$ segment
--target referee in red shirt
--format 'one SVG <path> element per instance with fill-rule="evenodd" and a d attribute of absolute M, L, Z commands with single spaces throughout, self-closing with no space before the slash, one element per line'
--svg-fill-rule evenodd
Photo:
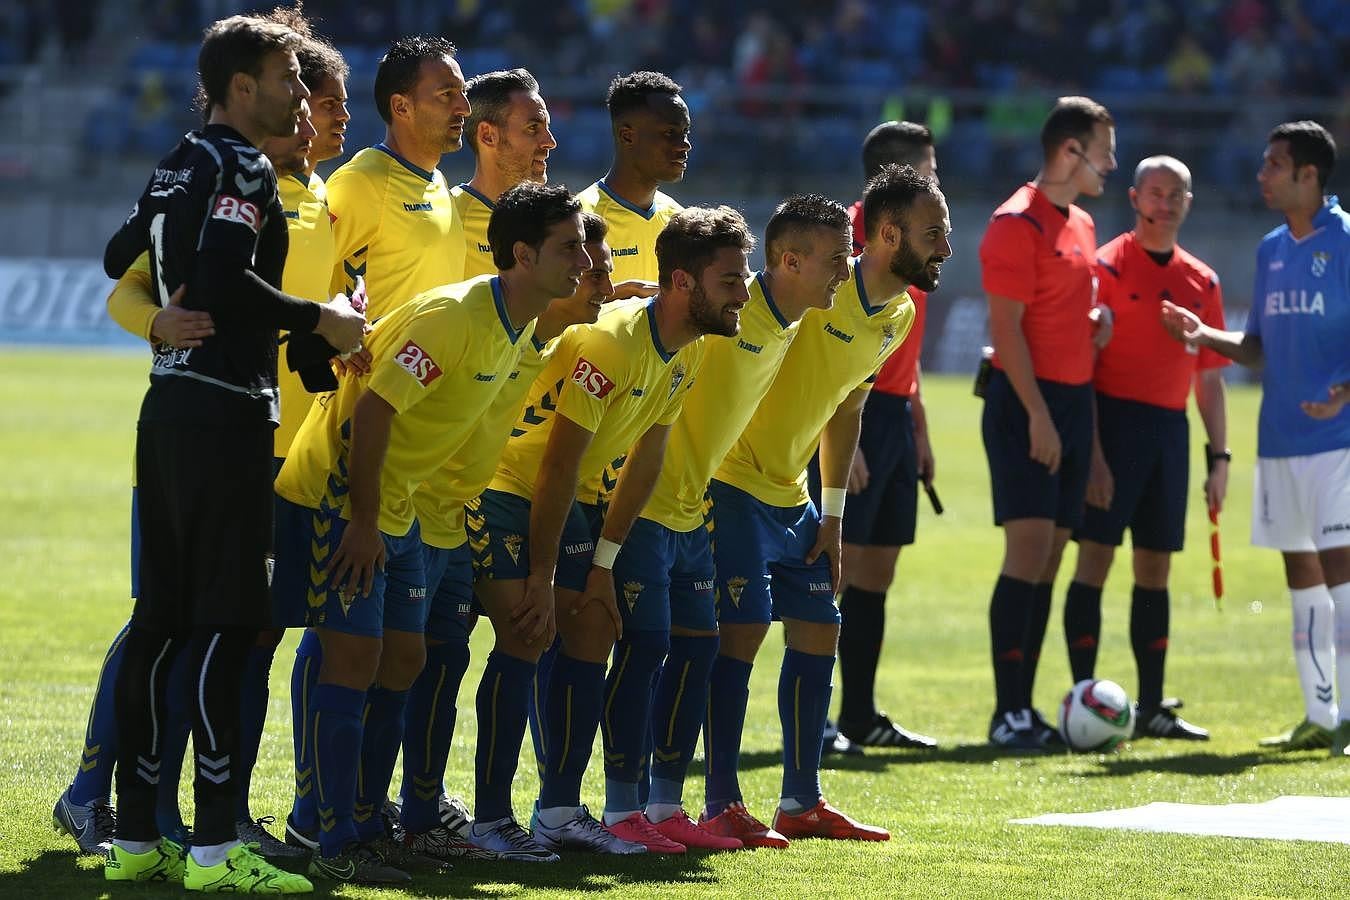
<path fill-rule="evenodd" d="M 1189 431 L 1185 409 L 1193 382 L 1197 407 L 1206 430 L 1208 475 L 1203 488 L 1208 507 L 1218 510 L 1226 493 L 1228 470 L 1225 394 L 1222 370 L 1229 360 L 1210 349 L 1194 349 L 1171 339 L 1160 320 L 1164 300 L 1186 308 L 1211 327 L 1225 331 L 1220 284 L 1213 270 L 1177 244 L 1177 236 L 1191 206 L 1191 172 L 1180 160 L 1158 155 L 1139 162 L 1129 196 L 1137 215 L 1134 229 L 1115 238 L 1097 252 L 1098 302 L 1113 310 L 1113 340 L 1098 355 L 1093 379 L 1097 406 L 1097 452 L 1104 461 L 1088 491 L 1085 519 L 1073 536 L 1079 545 L 1076 573 L 1065 598 L 1064 627 L 1074 682 L 1093 677 L 1101 625 L 1101 594 L 1113 558 L 1127 528 L 1131 531 L 1134 579 L 1129 632 L 1139 676 L 1136 736 L 1207 741 L 1209 733 L 1176 715 L 1177 701 L 1164 701 L 1162 687 L 1169 632 L 1168 576 L 1171 554 L 1182 550 L 1188 489 Z"/>
<path fill-rule="evenodd" d="M 1108 175 L 1116 168 L 1114 122 L 1106 108 L 1084 96 L 1059 98 L 1041 130 L 1044 165 L 1034 180 L 1022 186 L 994 212 L 979 249 L 995 356 L 985 392 L 982 432 L 990 468 L 995 523 L 1005 530 L 1005 555 L 989 608 L 996 705 L 989 731 L 990 744 L 1016 752 L 1038 752 L 1063 741 L 1032 705 L 1034 678 L 1050 610 L 1052 581 L 1065 543 L 1082 518 L 1093 445 L 1092 387 L 1094 348 L 1110 339 L 1110 317 L 1095 305 L 1095 229 L 1090 215 L 1072 203 L 1079 195 L 1100 196 Z"/>

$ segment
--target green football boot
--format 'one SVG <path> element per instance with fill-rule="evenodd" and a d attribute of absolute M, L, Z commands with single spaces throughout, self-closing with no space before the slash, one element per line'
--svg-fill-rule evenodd
<path fill-rule="evenodd" d="M 105 880 L 112 881 L 147 882 L 167 882 L 180 883 L 184 881 L 186 851 L 182 846 L 164 837 L 157 846 L 143 853 L 132 853 L 112 843 L 105 855 L 104 870 Z"/>
<path fill-rule="evenodd" d="M 1306 718 L 1288 732 L 1281 735 L 1265 738 L 1259 742 L 1260 746 L 1281 751 L 1298 751 L 1324 749 L 1332 747 L 1334 739 L 1332 731 Z"/>
<path fill-rule="evenodd" d="M 211 866 L 200 865 L 189 854 L 183 879 L 184 887 L 190 891 L 233 893 L 240 894 L 296 894 L 313 892 L 313 884 L 304 876 L 278 868 L 256 853 L 250 845 L 240 844 L 232 848 L 221 863 Z"/>

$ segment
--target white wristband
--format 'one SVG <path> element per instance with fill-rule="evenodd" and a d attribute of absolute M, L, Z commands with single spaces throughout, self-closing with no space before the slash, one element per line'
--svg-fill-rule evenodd
<path fill-rule="evenodd" d="M 597 541 L 593 556 L 592 564 L 597 567 L 612 570 L 617 556 L 621 548 L 622 544 L 601 538 Z"/>
<path fill-rule="evenodd" d="M 831 517 L 842 518 L 847 494 L 844 488 L 821 488 L 821 517 Z"/>

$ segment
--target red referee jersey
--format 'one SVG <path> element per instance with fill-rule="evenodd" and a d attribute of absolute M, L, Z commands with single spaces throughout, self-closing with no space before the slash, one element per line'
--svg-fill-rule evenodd
<path fill-rule="evenodd" d="M 1225 328 L 1219 279 L 1212 269 L 1178 245 L 1166 265 L 1160 265 L 1140 246 L 1133 232 L 1126 232 L 1106 244 L 1097 253 L 1099 283 L 1098 302 L 1110 307 L 1114 316 L 1113 338 L 1097 357 L 1094 378 L 1095 389 L 1110 396 L 1177 410 L 1184 410 L 1195 371 L 1228 365 L 1228 360 L 1210 349 L 1193 352 L 1167 334 L 1159 318 L 1163 299 L 1194 311 L 1204 323 L 1219 329 Z"/>
<path fill-rule="evenodd" d="M 1037 378 L 1074 385 L 1087 383 L 1093 378 L 1093 351 L 1089 313 L 1093 304 L 1093 265 L 1096 249 L 1094 221 L 1082 208 L 1070 205 L 1067 216 L 1031 183 L 1025 184 L 994 212 L 979 248 L 984 291 L 1026 305 L 1021 324 Z M 1002 369 L 996 354 L 993 363 Z"/>
<path fill-rule="evenodd" d="M 909 335 L 899 348 L 888 358 L 879 371 L 872 389 L 893 395 L 910 396 L 918 391 L 918 368 L 924 333 L 926 314 L 926 292 L 912 286 L 906 290 L 915 306 L 915 319 Z M 853 231 L 853 255 L 861 254 L 866 245 L 866 236 L 863 219 L 862 204 L 861 199 L 848 208 Z"/>

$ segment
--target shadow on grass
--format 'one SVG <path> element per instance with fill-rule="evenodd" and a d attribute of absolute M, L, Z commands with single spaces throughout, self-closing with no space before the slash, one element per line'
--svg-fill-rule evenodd
<path fill-rule="evenodd" d="M 458 861 L 450 872 L 435 874 L 415 874 L 412 883 L 388 887 L 401 896 L 470 898 L 507 896 L 532 890 L 558 890 L 581 894 L 598 894 L 640 884 L 666 883 L 675 888 L 716 885 L 717 879 L 704 853 L 692 853 L 681 856 L 643 855 L 632 857 L 604 857 L 574 853 L 555 864 L 532 864 L 469 860 Z M 19 871 L 0 872 L 0 897 L 33 900 L 107 895 L 115 900 L 165 896 L 184 897 L 182 885 L 163 883 L 138 884 L 105 882 L 101 868 L 85 869 L 76 864 L 77 854 L 69 850 L 49 850 L 32 859 L 21 861 Z M 333 882 L 315 881 L 315 896 L 330 895 L 340 887 Z"/>
<path fill-rule="evenodd" d="M 1131 777 L 1145 773 L 1170 773 L 1201 776 L 1226 776 L 1238 774 L 1259 766 L 1284 765 L 1306 762 L 1308 755 L 1303 753 L 1285 753 L 1246 751 L 1230 755 L 1207 752 L 1195 752 L 1169 756 L 1143 757 L 1123 756 L 1103 756 L 1095 761 L 1095 765 L 1078 773 L 1086 777 Z"/>

